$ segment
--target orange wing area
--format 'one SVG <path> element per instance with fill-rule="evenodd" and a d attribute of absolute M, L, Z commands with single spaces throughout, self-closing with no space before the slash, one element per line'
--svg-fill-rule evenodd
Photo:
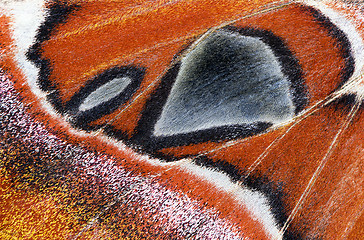
<path fill-rule="evenodd" d="M 334 37 L 329 35 L 329 29 L 326 29 L 316 21 L 310 12 L 306 8 L 301 5 L 293 5 L 281 9 L 266 13 L 236 22 L 233 26 L 241 27 L 245 27 L 261 29 L 270 31 L 284 40 L 299 61 L 304 75 L 304 80 L 309 92 L 309 105 L 305 108 L 310 108 L 318 102 L 323 99 L 340 86 L 342 82 L 342 75 L 345 68 L 345 58 L 343 58 L 340 50 Z M 192 145 L 185 147 L 179 147 L 163 149 L 160 151 L 169 155 L 184 156 L 182 155 L 197 154 L 217 147 L 221 144 L 211 143 L 199 143 L 201 144 Z M 264 136 L 263 141 L 271 137 Z M 271 133 L 275 135 L 280 133 Z M 232 148 L 228 151 L 234 151 Z M 264 142 L 260 145 L 264 146 Z"/>
<path fill-rule="evenodd" d="M 210 28 L 237 16 L 253 12 L 265 3 L 224 1 L 208 2 L 208 9 L 205 1 L 177 2 L 162 2 L 158 5 L 146 1 L 135 6 L 135 2 L 111 3 L 104 11 L 99 11 L 105 2 L 93 2 L 87 4 L 58 29 L 58 36 L 54 36 L 42 46 L 46 57 L 52 59 L 55 69 L 51 78 L 63 92 L 61 96 L 66 100 L 91 77 L 104 69 L 121 64 L 147 64 L 150 68 L 147 79 L 137 92 L 145 95 L 139 100 L 133 101 L 131 107 L 113 123 L 113 127 L 119 127 L 131 134 L 144 103 L 154 88 L 146 89 L 165 69 L 182 46 L 190 43 L 190 39 L 200 35 Z M 126 236 L 135 239 L 151 238 L 158 239 L 157 233 L 163 234 L 163 229 L 156 233 L 148 232 L 148 227 L 164 223 L 164 219 L 152 220 L 143 218 L 143 211 L 131 216 L 124 214 L 122 206 L 111 210 L 105 220 L 88 228 L 90 220 L 98 211 L 87 212 L 82 206 L 95 206 L 91 198 L 82 195 L 82 188 L 89 183 L 78 177 L 72 179 L 74 189 L 69 189 L 60 184 L 48 186 L 46 181 L 38 181 L 36 188 L 16 180 L 20 175 L 1 169 L 1 179 L 0 230 L 3 238 L 56 239 L 73 236 L 82 231 L 82 239 L 103 238 L 114 238 Z M 348 115 L 351 105 L 339 101 L 326 106 L 294 125 L 288 125 L 270 132 L 245 139 L 232 146 L 224 147 L 223 143 L 206 143 L 162 150 L 163 152 L 178 156 L 199 154 L 214 150 L 206 155 L 213 161 L 224 161 L 234 166 L 242 176 L 276 138 L 286 134 L 280 141 L 270 147 L 265 156 L 251 174 L 255 178 L 264 177 L 284 190 L 282 198 L 287 214 L 293 211 L 315 171 L 319 167 Z M 266 235 L 258 221 L 251 219 L 250 213 L 229 193 L 223 191 L 210 182 L 201 179 L 178 165 L 160 165 L 150 161 L 124 146 L 120 148 L 114 141 L 97 135 L 79 134 L 60 118 L 52 116 L 43 107 L 38 97 L 30 89 L 24 76 L 16 64 L 8 17 L 0 16 L 1 47 L 6 54 L 1 57 L 1 67 L 11 79 L 22 101 L 29 106 L 26 110 L 35 121 L 45 125 L 46 129 L 68 143 L 96 152 L 111 155 L 117 166 L 124 167 L 134 174 L 145 177 L 156 176 L 152 179 L 163 185 L 165 189 L 183 193 L 203 206 L 219 211 L 218 219 L 225 219 L 240 232 L 253 239 L 264 239 Z M 326 164 L 292 222 L 290 228 L 306 237 L 316 237 L 322 239 L 362 239 L 364 195 L 363 188 L 363 136 L 364 112 L 361 107 L 328 155 Z M 325 97 L 338 86 L 340 71 L 343 67 L 343 59 L 337 55 L 338 51 L 331 37 L 324 35 L 320 43 L 299 45 L 294 30 L 277 26 L 269 19 L 271 12 L 260 16 L 266 20 L 260 20 L 258 16 L 236 23 L 237 27 L 260 23 L 262 28 L 269 28 L 290 41 L 306 73 L 305 79 L 312 96 L 312 104 Z M 34 153 L 26 143 L 20 140 L 6 143 L 0 151 L 1 166 L 11 162 L 21 164 L 24 155 L 30 156 Z M 296 21 L 308 21 L 311 16 L 306 16 L 296 5 L 281 11 L 282 16 L 296 11 L 303 18 Z M 318 25 L 311 25 L 306 36 L 307 41 L 318 40 L 310 36 L 324 32 Z M 95 123 L 100 124 L 119 115 L 117 111 Z M 318 64 L 311 54 L 313 44 L 323 51 L 315 52 Z M 77 206 L 79 202 L 74 194 L 77 190 L 86 205 Z M 1 142 L 16 138 L 3 132 Z M 143 209 L 143 204 L 134 203 L 134 210 Z M 196 11 L 185 17 L 186 7 Z M 162 29 L 163 35 L 152 35 Z M 125 37 L 118 36 L 119 31 L 126 33 Z M 172 232 L 169 237 L 181 237 Z M 163 41 L 169 44 L 159 46 Z M 327 52 L 332 58 L 325 58 Z"/>
<path fill-rule="evenodd" d="M 3 183 L 2 187 L 3 191 L 1 208 L 2 216 L 2 233 L 4 237 L 12 236 L 21 238 L 26 237 L 44 239 L 57 239 L 63 236 L 76 236 L 81 232 L 83 238 L 87 239 L 95 237 L 110 237 L 116 239 L 127 236 L 133 239 L 150 238 L 156 239 L 165 237 L 172 238 L 177 237 L 173 231 L 166 235 L 165 230 L 160 228 L 161 233 L 155 230 L 159 225 L 163 225 L 168 219 L 153 220 L 145 217 L 142 209 L 146 209 L 139 203 L 135 203 L 134 210 L 120 206 L 108 212 L 101 225 L 97 224 L 93 225 L 88 229 L 88 223 L 98 212 L 99 207 L 87 213 L 81 206 L 92 206 L 93 198 L 97 191 L 93 188 L 93 193 L 87 196 L 82 189 L 90 184 L 82 179 L 74 179 L 72 188 L 68 189 L 59 183 L 49 186 L 44 182 L 38 183 L 39 178 L 33 179 L 37 183 L 36 188 L 40 188 L 40 191 L 33 191 L 34 186 L 23 186 L 16 180 L 24 175 L 18 175 L 10 169 L 10 172 L 2 172 Z M 51 115 L 42 107 L 38 97 L 32 92 L 27 84 L 23 74 L 16 64 L 11 36 L 8 24 L 10 20 L 3 16 L 1 27 L 3 46 L 7 47 L 7 55 L 3 56 L 1 64 L 6 73 L 13 81 L 14 85 L 24 102 L 33 104 L 27 110 L 32 117 L 46 126 L 48 130 L 72 144 L 88 148 L 92 152 L 96 151 L 112 155 L 116 164 L 131 170 L 132 173 L 148 177 L 152 175 L 159 175 L 157 181 L 165 186 L 170 190 L 185 193 L 193 199 L 201 199 L 200 207 L 204 205 L 218 209 L 221 219 L 230 219 L 231 223 L 247 236 L 259 236 L 264 239 L 266 235 L 256 220 L 251 219 L 250 214 L 245 207 L 237 203 L 230 204 L 235 201 L 229 194 L 220 191 L 206 181 L 202 180 L 180 167 L 159 166 L 151 163 L 127 149 L 121 149 L 117 146 L 102 138 L 91 136 L 83 136 L 76 133 L 66 124 L 62 120 Z M 18 165 L 22 166 L 25 160 L 22 155 L 30 156 L 30 161 L 38 162 L 36 158 L 32 156 L 36 150 L 32 149 L 30 153 L 26 152 L 31 144 L 22 142 L 17 143 L 11 133 L 3 132 L 3 136 L 11 143 L 2 147 L 2 155 L 1 160 L 3 164 L 19 161 Z M 24 213 L 24 217 L 14 220 L 13 217 L 30 208 L 34 210 L 28 213 Z M 25 152 L 6 152 L 12 146 L 16 149 L 25 149 Z M 47 153 L 43 151 L 41 159 L 47 158 Z M 38 169 L 27 168 L 32 173 Z M 129 211 L 136 211 L 130 218 Z M 80 200 L 83 204 L 78 208 Z M 53 155 L 49 160 L 55 160 Z M 45 214 L 44 209 L 49 209 Z M 110 233 L 110 228 L 114 230 Z M 80 195 L 74 196 L 75 193 Z"/>
<path fill-rule="evenodd" d="M 311 12 L 301 5 L 293 5 L 237 21 L 240 17 L 260 11 L 248 2 L 225 2 L 218 1 L 207 7 L 201 2 L 173 2 L 165 4 L 150 6 L 139 5 L 132 9 L 122 7 L 123 3 L 113 4 L 95 14 L 96 9 L 103 9 L 101 4 L 84 2 L 67 18 L 67 22 L 59 25 L 49 39 L 41 44 L 42 58 L 50 62 L 52 70 L 49 77 L 51 84 L 56 86 L 61 103 L 65 103 L 88 82 L 95 76 L 106 69 L 116 66 L 138 66 L 146 69 L 146 74 L 139 88 L 131 99 L 117 110 L 90 123 L 91 126 L 102 126 L 106 124 L 111 126 L 114 130 L 124 132 L 131 138 L 147 100 L 159 84 L 161 79 L 181 51 L 198 37 L 210 29 L 234 21 L 233 26 L 244 28 L 249 28 L 267 30 L 284 40 L 287 45 L 299 62 L 302 68 L 303 76 L 309 92 L 311 106 L 319 100 L 324 98 L 341 84 L 343 71 L 345 71 L 346 57 L 342 55 L 342 51 L 334 36 L 330 35 L 330 30 L 317 21 Z M 109 16 L 111 12 L 115 12 L 115 17 Z M 320 84 L 316 83 L 320 78 Z M 188 9 L 188 14 L 184 13 Z"/>
<path fill-rule="evenodd" d="M 113 120 L 110 125 L 117 130 L 121 130 L 130 136 L 136 126 L 141 111 L 151 93 L 160 84 L 160 79 L 168 69 L 174 57 L 196 38 L 208 29 L 225 23 L 236 18 L 257 12 L 265 5 L 275 2 L 271 0 L 257 3 L 248 1 L 197 1 L 174 1 L 158 3 L 147 3 L 133 7 L 124 7 L 124 3 L 116 3 L 108 4 L 105 10 L 99 10 L 104 8 L 104 2 L 90 2 L 82 1 L 74 13 L 67 17 L 67 23 L 60 25 L 52 36 L 40 46 L 43 58 L 49 60 L 52 66 L 50 81 L 55 85 L 59 91 L 61 102 L 65 103 L 83 86 L 91 79 L 101 72 L 114 66 L 136 66 L 146 68 L 146 75 L 139 88 L 130 101 L 130 106 L 125 110 L 117 110 L 111 114 L 94 121 L 91 125 L 103 125 Z"/>

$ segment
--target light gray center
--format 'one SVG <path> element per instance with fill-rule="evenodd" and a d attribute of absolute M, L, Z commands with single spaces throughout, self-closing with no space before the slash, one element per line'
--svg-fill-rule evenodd
<path fill-rule="evenodd" d="M 104 84 L 98 88 L 86 97 L 86 98 L 81 104 L 79 107 L 79 111 L 84 111 L 89 110 L 103 103 L 108 101 L 117 96 L 125 90 L 125 88 L 133 81 L 128 77 L 123 77 L 119 78 L 116 78 Z"/>
<path fill-rule="evenodd" d="M 281 70 L 280 64 L 270 47 L 257 37 L 244 36 L 237 33 L 219 30 L 208 37 L 182 59 L 180 69 L 169 96 L 154 129 L 154 136 L 167 136 L 224 126 L 247 124 L 258 122 L 269 122 L 274 124 L 289 120 L 294 114 L 294 107 L 290 90 L 290 83 Z"/>

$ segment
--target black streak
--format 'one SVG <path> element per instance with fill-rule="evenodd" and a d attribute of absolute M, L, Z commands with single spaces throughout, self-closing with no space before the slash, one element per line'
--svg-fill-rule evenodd
<path fill-rule="evenodd" d="M 289 214 L 288 209 L 282 200 L 285 194 L 281 186 L 274 183 L 267 178 L 263 176 L 251 176 L 244 178 L 246 172 L 229 163 L 222 161 L 218 161 L 212 160 L 204 156 L 195 159 L 194 162 L 196 165 L 216 170 L 221 171 L 227 174 L 234 183 L 242 183 L 246 187 L 254 191 L 258 191 L 263 194 L 268 200 L 269 205 L 274 216 L 280 228 L 283 226 L 287 219 Z M 298 240 L 303 239 L 298 232 L 293 229 L 289 229 L 289 230 L 285 232 L 283 239 L 286 240 Z"/>
<path fill-rule="evenodd" d="M 326 28 L 331 36 L 336 40 L 337 46 L 340 50 L 343 58 L 345 62 L 345 66 L 341 74 L 342 81 L 337 87 L 335 91 L 344 85 L 344 83 L 348 81 L 352 75 L 354 71 L 355 67 L 355 61 L 351 53 L 351 46 L 350 42 L 344 32 L 331 22 L 330 19 L 314 8 L 302 5 L 302 7 L 306 8 L 312 15 L 317 21 L 320 25 Z"/>
<path fill-rule="evenodd" d="M 66 3 L 62 1 L 57 1 L 52 4 L 48 10 L 48 14 L 44 22 L 39 29 L 36 38 L 35 44 L 31 46 L 27 53 L 27 58 L 33 62 L 40 70 L 39 71 L 38 83 L 42 91 L 54 91 L 47 96 L 49 101 L 53 104 L 56 110 L 63 113 L 65 112 L 64 107 L 59 97 L 59 90 L 57 90 L 57 86 L 48 79 L 52 71 L 51 61 L 43 57 L 41 47 L 42 43 L 50 39 L 55 27 L 66 22 L 68 16 L 76 11 L 80 6 L 75 4 L 71 5 Z"/>

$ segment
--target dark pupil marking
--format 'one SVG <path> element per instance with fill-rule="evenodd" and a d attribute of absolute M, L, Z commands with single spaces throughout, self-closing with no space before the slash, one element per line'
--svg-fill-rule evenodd
<path fill-rule="evenodd" d="M 280 63 L 271 48 L 258 37 L 246 36 L 226 30 L 220 30 L 215 32 L 202 42 L 182 59 L 181 66 L 161 114 L 154 127 L 154 136 L 168 136 L 230 125 L 243 125 L 261 122 L 266 122 L 274 124 L 280 123 L 291 118 L 295 112 L 295 108 L 292 98 L 289 79 L 282 73 Z"/>

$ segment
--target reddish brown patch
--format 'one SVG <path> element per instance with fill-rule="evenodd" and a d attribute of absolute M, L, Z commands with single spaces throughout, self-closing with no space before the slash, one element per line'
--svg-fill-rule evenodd
<path fill-rule="evenodd" d="M 121 150 L 111 143 L 93 135 L 82 136 L 72 131 L 68 124 L 59 118 L 53 117 L 44 109 L 38 97 L 31 91 L 23 74 L 14 61 L 13 52 L 7 18 L 1 15 L 0 21 L 1 43 L 7 53 L 1 60 L 1 65 L 13 79 L 16 88 L 25 103 L 29 103 L 32 107 L 28 109 L 31 115 L 60 137 L 70 143 L 115 156 L 120 166 L 126 166 L 145 176 L 161 174 L 158 180 L 172 189 L 186 193 L 189 197 L 196 199 L 222 212 L 221 218 L 226 218 L 250 233 L 257 233 L 263 236 L 259 224 L 253 221 L 248 222 L 249 215 L 244 207 L 238 205 L 237 201 L 227 193 L 219 191 L 216 187 L 175 166 L 163 166 L 153 165 L 127 150 Z M 345 225 L 362 203 L 362 185 L 355 184 L 342 188 L 348 191 L 341 191 L 340 187 L 346 184 L 346 176 L 360 184 L 364 176 L 351 171 L 353 164 L 357 164 L 358 170 L 362 171 L 364 166 L 360 162 L 363 158 L 363 132 L 364 114 L 361 110 L 349 128 L 339 140 L 339 144 L 331 156 L 307 200 L 293 223 L 296 229 L 312 229 L 319 225 L 316 221 L 330 205 L 330 197 L 335 196 L 344 199 L 343 204 L 335 208 L 336 212 L 331 215 L 330 224 L 323 229 L 318 229 L 320 237 L 327 239 L 335 238 L 348 226 Z M 270 180 L 283 185 L 287 195 L 283 197 L 289 213 L 294 207 L 313 173 L 322 159 L 335 134 L 339 129 L 346 114 L 332 107 L 325 107 L 293 128 L 281 142 L 273 147 L 254 174 L 267 176 Z M 339 73 L 337 69 L 343 68 L 343 61 L 339 56 L 331 37 L 324 35 L 322 43 L 318 44 L 320 51 L 315 52 L 310 44 L 299 44 L 297 37 L 284 28 L 279 29 L 270 22 L 261 20 L 261 25 L 272 28 L 281 36 L 287 36 L 289 46 L 293 49 L 302 64 L 313 102 L 324 97 L 337 86 Z M 240 144 L 217 152 L 209 156 L 214 160 L 223 159 L 241 169 L 246 169 L 275 138 L 284 132 L 284 128 L 263 135 L 250 138 Z M 56 62 L 58 69 L 67 69 L 68 65 L 60 55 L 52 55 L 59 46 L 69 50 L 79 51 L 102 45 L 85 44 L 78 48 L 72 47 L 73 43 L 80 46 L 83 41 L 78 42 L 73 37 L 58 40 L 60 45 L 49 42 L 44 45 L 45 54 Z M 192 23 L 201 26 L 203 30 L 219 22 L 220 16 L 224 20 L 242 11 L 234 6 L 224 12 L 217 14 L 215 19 L 209 9 L 216 9 L 210 6 L 200 13 L 206 13 L 198 17 L 191 15 L 185 23 Z M 82 74 L 87 73 L 107 58 L 102 59 L 96 54 L 93 60 L 68 73 L 54 72 L 52 78 L 57 80 L 57 84 L 64 87 L 69 84 L 79 87 L 82 83 L 66 83 L 64 79 L 81 79 Z M 183 149 L 177 148 L 164 150 L 174 154 L 194 153 L 214 149 L 217 145 L 213 143 L 204 143 Z M 163 8 L 160 20 L 155 19 L 156 23 L 162 24 L 168 14 L 176 13 L 180 18 L 186 11 L 178 4 Z M 363 217 L 360 217 L 350 235 L 349 239 L 359 239 L 362 235 Z M 131 39 L 127 51 L 134 52 L 137 47 L 144 48 L 150 43 L 136 42 L 134 46 Z M 116 52 L 115 56 L 122 56 L 120 46 L 110 46 L 110 53 L 104 56 L 112 58 L 111 50 Z M 179 24 L 171 30 L 171 39 L 181 29 L 184 33 L 189 31 Z M 307 24 L 309 29 L 304 32 L 309 35 L 311 30 L 321 34 L 319 26 Z M 75 18 L 79 23 L 65 25 L 60 27 L 80 26 L 82 19 Z M 251 24 L 260 18 L 256 17 L 240 24 Z M 309 15 L 294 23 L 300 24 L 309 20 Z M 305 15 L 296 7 L 292 7 L 290 11 Z M 245 9 L 250 12 L 255 6 L 246 5 Z M 290 13 L 286 12 L 286 17 L 279 21 L 288 21 Z M 89 9 L 89 13 L 96 9 L 97 2 Z M 153 36 L 154 43 L 159 41 L 158 36 Z M 356 198 L 347 199 L 348 192 Z M 332 59 L 325 58 L 328 50 Z M 312 59 L 304 53 L 313 53 Z M 204 19 L 203 23 L 196 22 L 196 19 Z M 273 19 L 273 12 L 267 15 Z M 324 62 L 323 71 L 319 66 Z M 85 38 L 86 43 L 92 39 Z M 332 69 L 326 66 L 337 66 Z M 140 22 L 147 21 L 144 17 Z M 100 48 L 94 50 L 100 53 Z M 290 30 L 296 32 L 295 27 Z M 121 41 L 115 37 L 114 41 Z M 217 12 L 222 9 L 217 7 Z M 325 54 L 319 53 L 324 50 Z"/>
<path fill-rule="evenodd" d="M 257 4 L 245 1 L 236 2 L 227 0 L 210 2 L 207 8 L 204 0 L 190 2 L 182 1 L 154 3 L 147 2 L 143 4 L 129 5 L 131 3 L 111 3 L 106 5 L 102 2 L 81 2 L 81 8 L 67 18 L 67 23 L 59 25 L 53 32 L 50 39 L 41 44 L 42 57 L 51 61 L 52 71 L 50 75 L 50 80 L 59 90 L 61 102 L 65 103 L 93 77 L 107 69 L 117 66 L 135 65 L 147 68 L 147 74 L 137 92 L 130 101 L 134 101 L 130 107 L 133 110 L 127 110 L 119 116 L 118 111 L 94 122 L 94 124 L 103 124 L 115 116 L 119 118 L 111 125 L 116 129 L 125 131 L 130 135 L 135 127 L 146 100 L 155 88 L 147 89 L 148 86 L 167 70 L 173 57 L 181 51 L 185 45 L 197 36 L 204 33 L 210 28 L 244 15 L 257 11 L 262 5 L 275 2 L 271 0 L 264 1 Z M 143 96 L 135 101 L 134 97 L 143 92 Z"/>

